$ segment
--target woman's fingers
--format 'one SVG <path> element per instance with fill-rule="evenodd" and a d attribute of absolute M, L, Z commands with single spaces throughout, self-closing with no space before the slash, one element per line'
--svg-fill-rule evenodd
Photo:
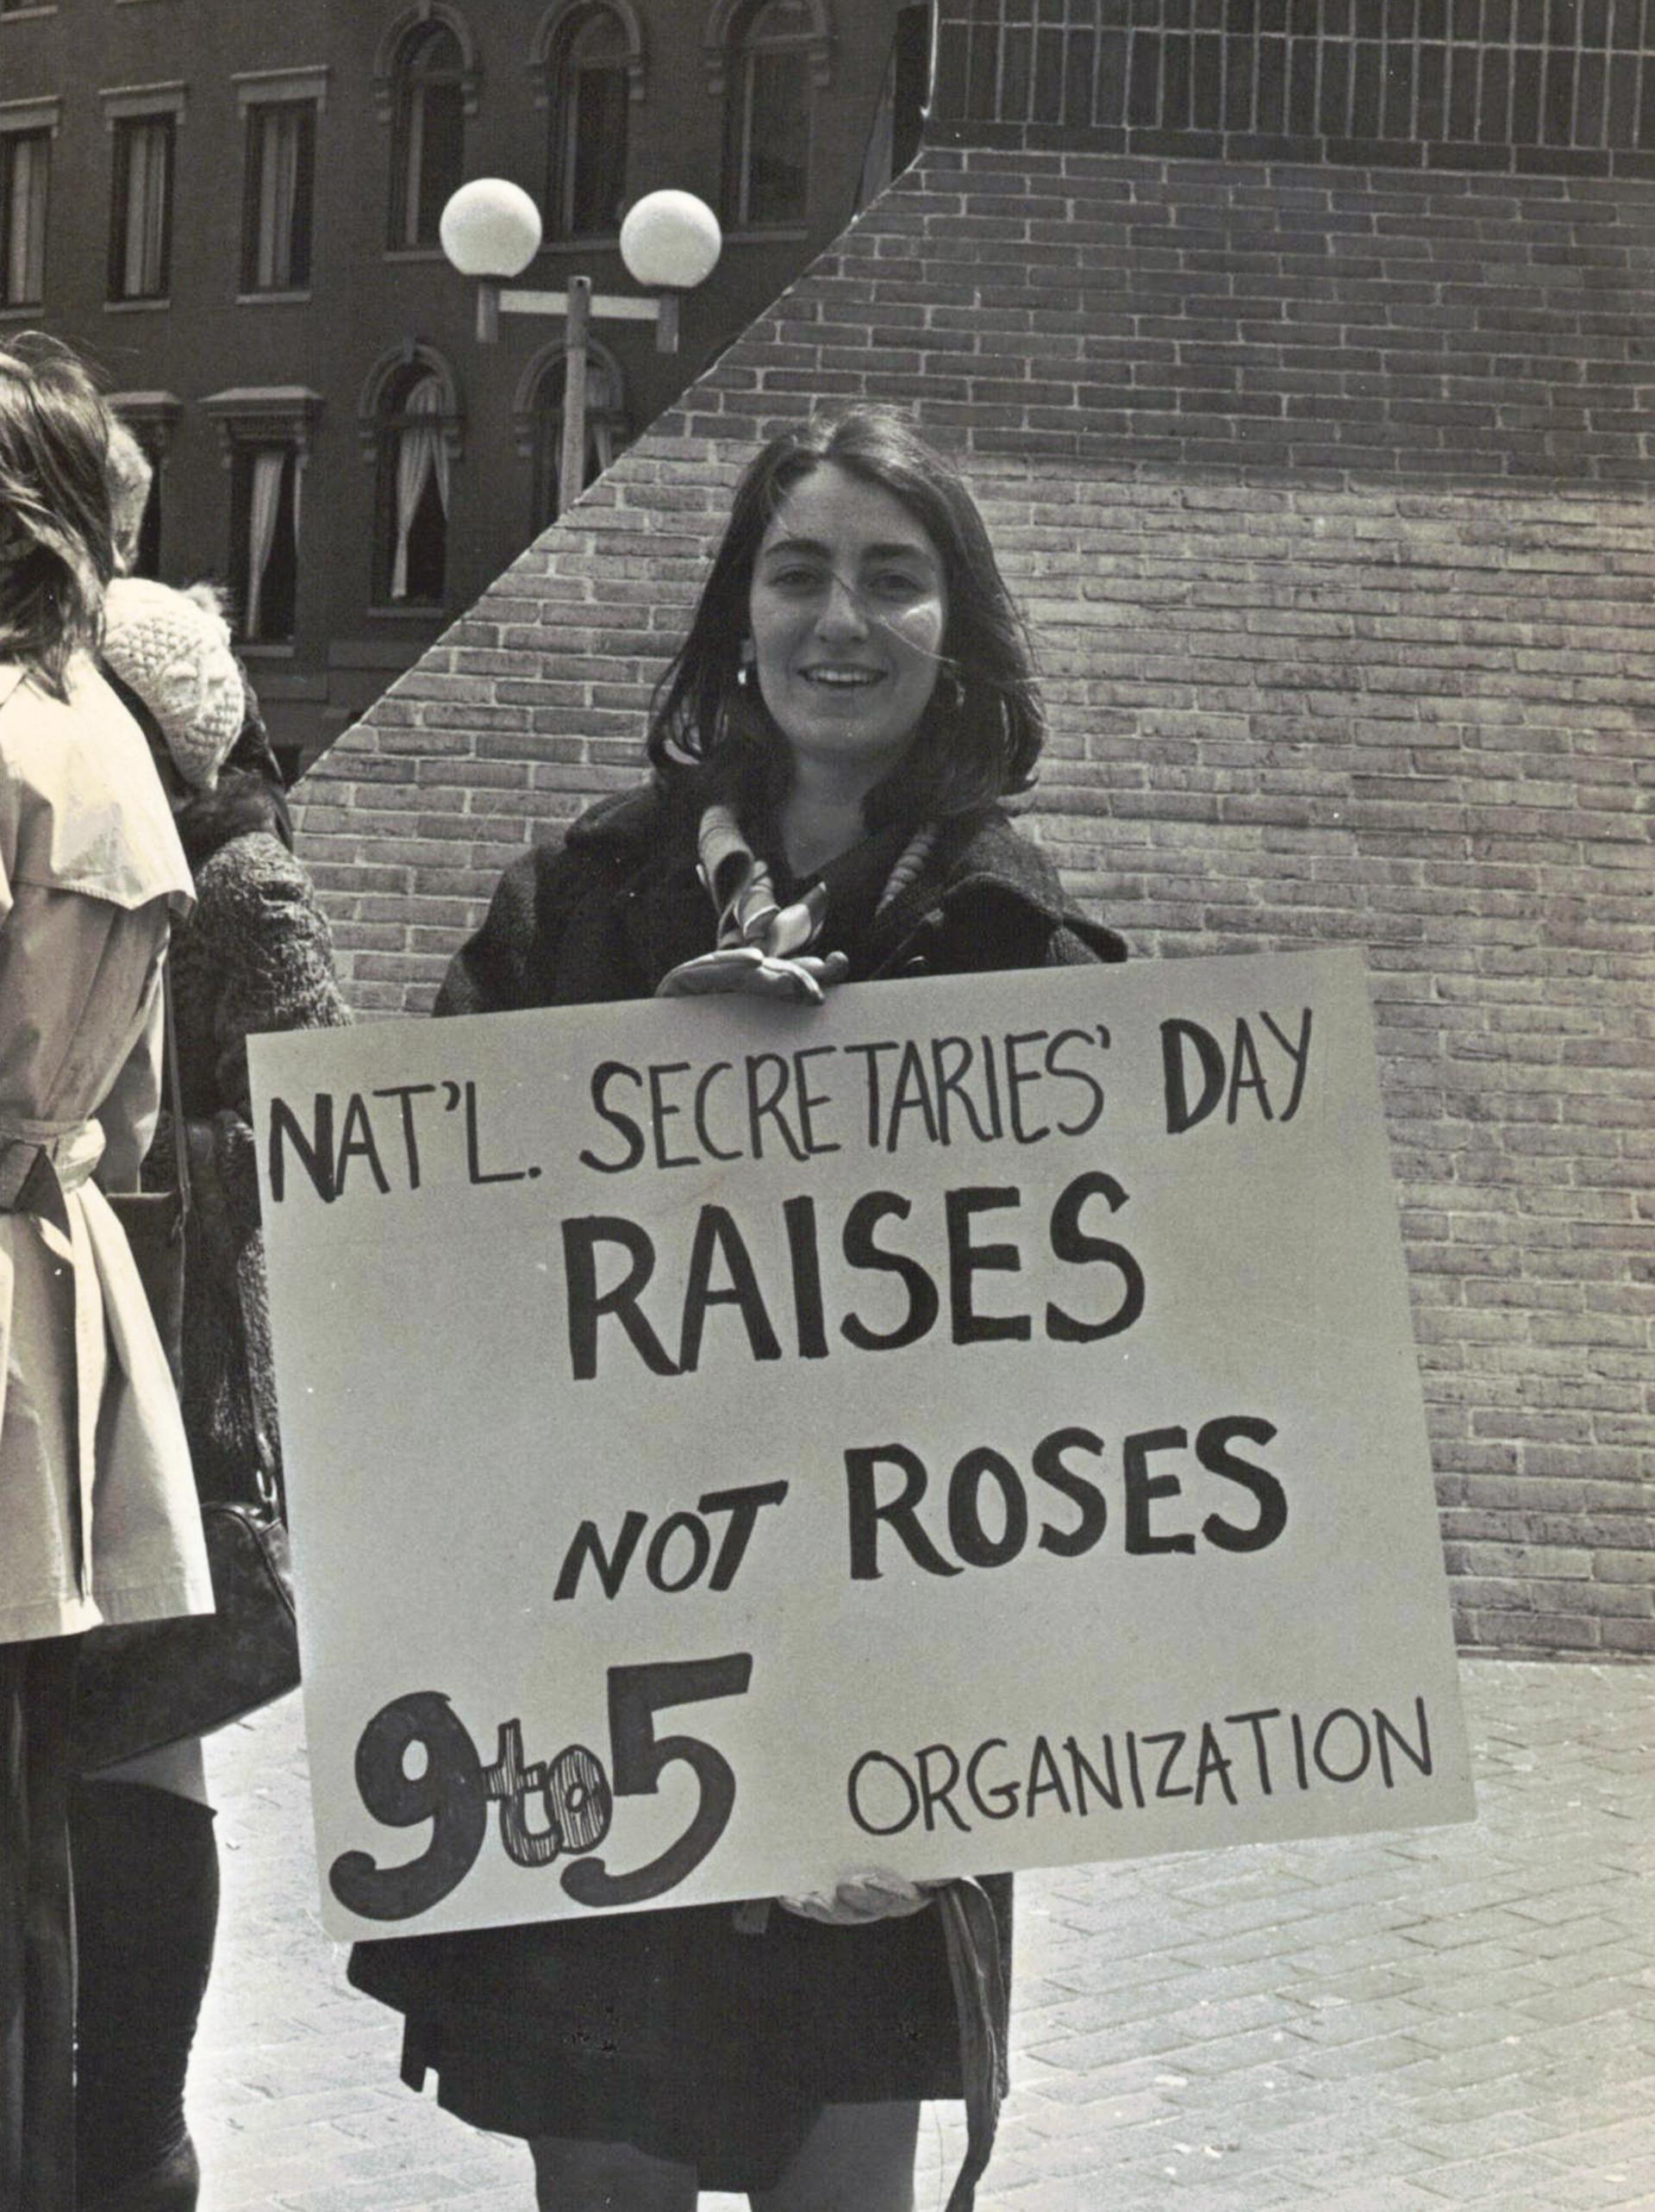
<path fill-rule="evenodd" d="M 658 987 L 657 996 L 671 997 L 740 992 L 820 1004 L 827 988 L 842 980 L 848 972 L 848 959 L 840 953 L 791 959 L 764 954 L 754 946 L 721 949 L 686 962 L 670 972 Z"/>
<path fill-rule="evenodd" d="M 831 1925 L 852 1925 L 911 1915 L 923 1909 L 931 1902 L 928 1889 L 884 1871 L 868 1871 L 844 1878 L 833 1888 L 810 1891 L 778 1900 L 784 1909 L 803 1916 Z"/>

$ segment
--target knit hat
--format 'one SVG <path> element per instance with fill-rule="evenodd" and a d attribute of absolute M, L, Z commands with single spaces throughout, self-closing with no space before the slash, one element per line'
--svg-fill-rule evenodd
<path fill-rule="evenodd" d="M 116 578 L 105 595 L 103 655 L 109 666 L 149 707 L 163 734 L 174 767 L 188 784 L 209 790 L 243 724 L 246 698 L 240 666 L 231 649 L 229 628 L 209 587 L 196 586 L 184 592 L 145 578 Z"/>

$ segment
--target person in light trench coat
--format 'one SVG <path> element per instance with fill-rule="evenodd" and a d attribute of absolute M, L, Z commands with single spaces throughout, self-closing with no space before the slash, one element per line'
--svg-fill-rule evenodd
<path fill-rule="evenodd" d="M 100 1187 L 134 1189 L 160 1104 L 161 971 L 172 916 L 189 911 L 191 878 L 144 739 L 93 665 L 103 590 L 113 567 L 105 466 L 109 418 L 79 362 L 52 341 L 22 337 L 0 352 L 0 2212 L 59 2212 L 73 2203 L 72 1963 L 66 1820 L 66 1734 L 76 1639 L 96 1626 L 211 1610 L 210 1579 L 182 1422 L 169 1371 L 125 1236 Z"/>

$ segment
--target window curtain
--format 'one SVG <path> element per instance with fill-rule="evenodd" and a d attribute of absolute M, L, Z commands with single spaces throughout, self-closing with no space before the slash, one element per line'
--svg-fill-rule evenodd
<path fill-rule="evenodd" d="M 602 364 L 594 362 L 589 365 L 586 422 L 589 484 L 612 466 L 616 455 L 616 434 L 621 399 L 618 376 Z"/>
<path fill-rule="evenodd" d="M 8 172 L 3 264 L 5 273 L 4 303 L 9 306 L 37 303 L 42 297 L 48 141 L 44 133 L 11 135 L 3 159 Z"/>
<path fill-rule="evenodd" d="M 166 207 L 168 130 L 164 121 L 134 124 L 128 138 L 127 233 L 124 242 L 123 297 L 133 298 L 153 297 L 163 291 Z"/>
<path fill-rule="evenodd" d="M 415 83 L 406 95 L 405 130 L 401 189 L 402 201 L 400 234 L 395 242 L 409 247 L 420 242 L 422 184 L 425 165 L 425 134 L 426 116 L 425 87 Z"/>
<path fill-rule="evenodd" d="M 247 638 L 256 640 L 260 634 L 263 586 L 274 541 L 284 468 L 290 457 L 284 449 L 262 449 L 253 455 L 249 494 L 247 583 L 245 598 L 244 630 Z"/>
<path fill-rule="evenodd" d="M 259 289 L 290 289 L 294 284 L 293 238 L 299 178 L 302 110 L 284 107 L 267 109 L 260 119 L 263 134 L 260 164 L 260 188 L 256 280 Z"/>
<path fill-rule="evenodd" d="M 449 505 L 449 459 L 440 427 L 441 394 L 436 378 L 427 376 L 415 384 L 403 402 L 403 412 L 409 418 L 397 434 L 395 495 L 395 541 L 390 593 L 393 602 L 406 598 L 409 543 L 411 529 L 428 479 L 434 474 L 438 496 L 445 517 Z"/>
<path fill-rule="evenodd" d="M 805 158 L 809 136 L 805 57 L 797 49 L 760 49 L 748 54 L 746 69 L 741 220 L 753 224 L 794 222 L 803 220 L 807 208 Z"/>

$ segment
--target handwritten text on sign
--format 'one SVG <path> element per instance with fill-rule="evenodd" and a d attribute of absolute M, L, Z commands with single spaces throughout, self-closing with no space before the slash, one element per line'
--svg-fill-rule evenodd
<path fill-rule="evenodd" d="M 1340 952 L 867 985 L 809 1009 L 703 999 L 262 1039 L 253 1050 L 278 1365 L 301 1589 L 313 1786 L 330 1923 L 340 1934 L 479 1924 L 799 1890 L 872 1863 L 923 1877 L 1467 1816 L 1471 1809 L 1426 1447 L 1359 956 Z"/>

